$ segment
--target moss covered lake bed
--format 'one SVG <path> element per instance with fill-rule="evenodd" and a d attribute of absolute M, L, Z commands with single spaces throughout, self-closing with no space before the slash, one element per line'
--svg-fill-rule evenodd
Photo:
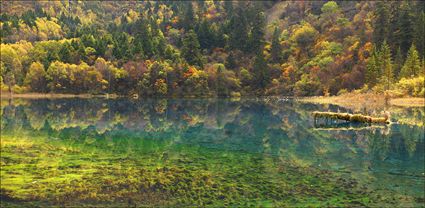
<path fill-rule="evenodd" d="M 53 100 L 16 100 L 2 103 L 1 138 L 1 200 L 4 207 L 39 206 L 107 206 L 113 207 L 142 206 L 220 206 L 256 207 L 309 206 L 424 206 L 424 183 L 423 148 L 424 142 L 423 125 L 402 124 L 376 129 L 324 131 L 313 128 L 309 116 L 312 111 L 335 107 L 290 102 L 278 105 L 257 100 L 232 101 L 228 100 L 153 100 L 141 101 L 94 99 Z M 424 116 L 420 108 L 400 112 L 400 119 L 414 120 Z"/>

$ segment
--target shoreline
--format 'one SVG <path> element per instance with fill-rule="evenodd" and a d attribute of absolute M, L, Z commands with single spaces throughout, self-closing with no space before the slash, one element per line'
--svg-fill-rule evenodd
<path fill-rule="evenodd" d="M 121 97 L 114 94 L 102 94 L 98 95 L 90 94 L 73 94 L 53 93 L 31 93 L 13 94 L 6 92 L 1 92 L 0 97 L 2 99 L 24 98 L 29 99 L 42 99 L 49 98 L 53 99 L 62 98 L 114 98 Z"/>
<path fill-rule="evenodd" d="M 347 93 L 342 95 L 332 96 L 318 96 L 304 97 L 282 96 L 256 96 L 259 97 L 280 97 L 291 98 L 297 101 L 306 103 L 325 104 L 332 104 L 353 109 L 360 107 L 376 108 L 389 106 L 404 107 L 425 107 L 425 98 L 415 97 L 411 97 L 385 98 L 385 95 L 380 94 L 368 93 Z M 43 99 L 47 98 L 51 99 L 70 98 L 112 98 L 127 97 L 123 96 L 114 94 L 100 94 L 96 95 L 92 94 L 74 94 L 52 93 L 33 93 L 11 94 L 7 92 L 0 92 L 0 99 L 26 98 L 24 99 Z M 249 97 L 253 97 L 251 96 L 242 96 L 237 98 Z M 176 98 L 174 97 L 160 97 L 163 98 Z M 202 98 L 213 98 L 211 97 L 199 97 Z M 226 98 L 232 98 L 231 96 Z"/>
<path fill-rule="evenodd" d="M 376 109 L 390 107 L 425 107 L 425 98 L 415 97 L 402 97 L 386 98 L 384 94 L 366 93 L 347 93 L 342 95 L 325 97 L 325 96 L 308 97 L 298 98 L 297 100 L 301 102 L 307 103 L 324 104 L 331 104 L 336 105 L 347 108 L 360 111 L 364 109 Z"/>

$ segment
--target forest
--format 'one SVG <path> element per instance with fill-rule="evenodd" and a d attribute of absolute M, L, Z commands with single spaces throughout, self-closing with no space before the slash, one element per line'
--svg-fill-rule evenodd
<path fill-rule="evenodd" d="M 154 97 L 211 97 L 268 96 L 277 95 L 294 96 L 337 95 L 346 92 L 366 92 L 389 93 L 394 95 L 423 97 L 425 93 L 424 80 L 424 48 L 425 3 L 421 1 L 220 1 L 79 1 L 70 0 L 66 1 L 2 1 L 0 21 L 1 31 L 1 92 L 17 93 L 112 94 L 127 96 Z"/>

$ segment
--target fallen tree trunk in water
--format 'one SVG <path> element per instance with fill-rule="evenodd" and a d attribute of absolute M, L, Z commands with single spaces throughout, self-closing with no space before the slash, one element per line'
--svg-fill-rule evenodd
<path fill-rule="evenodd" d="M 324 124 L 320 124 L 322 125 L 315 125 L 315 130 L 332 131 L 353 131 L 353 130 L 357 131 L 366 130 L 377 129 L 386 130 L 388 127 L 385 125 L 375 125 L 367 124 L 363 126 L 356 127 L 350 126 L 345 127 L 343 126 L 340 127 L 336 126 L 332 126 Z"/>
<path fill-rule="evenodd" d="M 329 112 L 320 112 L 316 111 L 312 113 L 315 121 L 315 123 L 317 118 L 334 119 L 343 120 L 351 122 L 372 123 L 382 123 L 389 124 L 390 122 L 389 115 L 387 114 L 386 113 L 384 117 L 375 117 L 367 116 L 359 114 L 339 113 Z"/>

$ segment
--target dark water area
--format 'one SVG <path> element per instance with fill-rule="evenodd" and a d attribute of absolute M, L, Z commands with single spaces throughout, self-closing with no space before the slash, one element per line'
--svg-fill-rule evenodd
<path fill-rule="evenodd" d="M 391 108 L 393 124 L 388 125 L 342 124 L 316 127 L 310 114 L 314 111 L 350 111 L 339 106 L 307 104 L 291 100 L 253 99 L 157 99 L 139 100 L 117 99 L 27 99 L 1 100 L 1 200 L 8 206 L 25 205 L 29 206 L 58 205 L 70 206 L 87 205 L 118 206 L 266 206 L 424 206 L 425 169 L 424 164 L 424 108 Z"/>

